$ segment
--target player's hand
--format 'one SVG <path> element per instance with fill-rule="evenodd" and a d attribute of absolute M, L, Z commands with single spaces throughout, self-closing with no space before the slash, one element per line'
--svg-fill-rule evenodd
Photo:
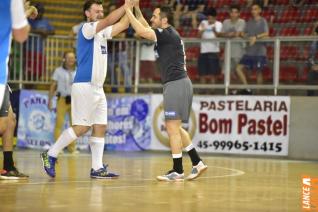
<path fill-rule="evenodd" d="M 134 1 L 132 0 L 125 0 L 125 2 L 124 6 L 127 11 L 127 9 L 131 10 L 134 6 Z"/>
<path fill-rule="evenodd" d="M 249 42 L 250 46 L 253 46 L 256 42 L 257 39 L 256 36 L 251 37 L 249 38 Z"/>
<path fill-rule="evenodd" d="M 139 7 L 140 0 L 133 0 L 134 5 L 135 7 Z"/>

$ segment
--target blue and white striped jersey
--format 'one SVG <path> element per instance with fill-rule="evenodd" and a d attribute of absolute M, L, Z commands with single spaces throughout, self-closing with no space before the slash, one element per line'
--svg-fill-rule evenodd
<path fill-rule="evenodd" d="M 89 82 L 94 85 L 99 86 L 103 86 L 106 77 L 107 69 L 107 59 L 108 55 L 107 48 L 107 39 L 111 39 L 112 26 L 110 26 L 101 31 L 96 34 L 96 27 L 98 22 L 91 22 L 83 24 L 78 34 L 77 47 L 77 71 L 75 76 L 74 83 Z"/>

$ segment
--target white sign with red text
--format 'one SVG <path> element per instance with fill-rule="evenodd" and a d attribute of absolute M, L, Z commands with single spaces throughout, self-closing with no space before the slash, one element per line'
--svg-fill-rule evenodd
<path fill-rule="evenodd" d="M 290 112 L 290 97 L 260 96 L 195 96 L 193 100 L 192 111 L 189 130 L 193 140 L 193 143 L 199 152 L 235 153 L 234 154 L 271 155 L 288 155 L 289 128 Z M 168 149 L 168 139 L 165 132 L 163 116 L 163 109 L 159 109 L 162 98 L 152 97 L 153 113 L 153 129 L 154 131 L 152 149 Z"/>

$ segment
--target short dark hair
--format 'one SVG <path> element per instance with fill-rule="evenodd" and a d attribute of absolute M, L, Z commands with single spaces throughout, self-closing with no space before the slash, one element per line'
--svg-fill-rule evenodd
<path fill-rule="evenodd" d="M 85 11 L 90 9 L 93 4 L 102 5 L 102 1 L 100 0 L 89 0 L 85 1 L 85 2 L 83 6 L 83 14 L 85 21 L 87 18 L 85 12 Z"/>
<path fill-rule="evenodd" d="M 217 12 L 215 8 L 211 7 L 209 8 L 207 8 L 205 12 L 205 15 L 208 16 L 216 17 L 217 16 Z"/>
<path fill-rule="evenodd" d="M 229 9 L 230 9 L 230 11 L 234 9 L 235 9 L 239 11 L 241 10 L 240 6 L 236 4 L 232 4 L 234 5 L 231 5 Z"/>
<path fill-rule="evenodd" d="M 171 8 L 167 6 L 161 6 L 159 7 L 160 11 L 160 18 L 166 18 L 168 19 L 168 23 L 171 24 L 173 23 L 173 13 Z"/>
<path fill-rule="evenodd" d="M 251 6 L 251 7 L 256 6 L 258 6 L 262 11 L 263 7 L 260 3 L 254 2 Z"/>

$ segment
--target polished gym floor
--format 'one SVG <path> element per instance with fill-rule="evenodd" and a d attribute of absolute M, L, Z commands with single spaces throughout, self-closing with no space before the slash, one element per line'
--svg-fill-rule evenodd
<path fill-rule="evenodd" d="M 301 211 L 302 191 L 302 175 L 318 177 L 318 162 L 252 158 L 228 156 L 204 155 L 204 160 L 209 167 L 205 174 L 196 180 L 175 183 L 167 182 L 158 182 L 155 177 L 166 172 L 172 166 L 169 153 L 142 152 L 138 153 L 115 152 L 111 153 L 106 152 L 104 159 L 109 164 L 111 169 L 121 174 L 121 178 L 114 180 L 93 180 L 89 178 L 90 164 L 90 154 L 84 153 L 74 156 L 66 154 L 60 155 L 57 167 L 57 179 L 51 179 L 44 173 L 38 151 L 18 151 L 15 155 L 17 166 L 21 171 L 30 175 L 30 179 L 17 181 L 0 180 L 0 211 L 61 211 L 65 212 L 72 211 L 91 211 L 95 212 L 104 211 L 114 212 L 119 211 L 140 212 L 144 211 L 155 212 L 193 212 L 208 211 L 225 212 L 238 211 L 242 212 L 275 211 L 279 212 L 288 211 Z M 185 174 L 189 173 L 191 164 L 187 155 L 184 159 Z M 0 156 L 0 164 L 2 164 L 2 156 Z"/>

